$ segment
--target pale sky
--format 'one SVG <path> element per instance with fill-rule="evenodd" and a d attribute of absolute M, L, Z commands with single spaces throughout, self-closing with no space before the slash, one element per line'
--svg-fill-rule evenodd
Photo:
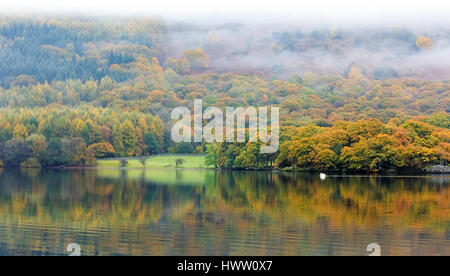
<path fill-rule="evenodd" d="M 391 20 L 395 18 L 408 21 L 417 18 L 435 20 L 447 20 L 450 14 L 450 0 L 376 0 L 367 1 L 357 0 L 261 0 L 257 1 L 241 0 L 149 0 L 145 1 L 141 0 L 0 0 L 0 14 L 27 14 L 31 13 L 60 14 L 119 15 L 160 15 L 166 17 L 183 17 L 220 15 L 231 17 L 238 17 L 246 15 L 258 17 L 270 16 L 275 17 L 313 17 L 335 19 L 346 19 L 351 18 L 366 19 Z"/>

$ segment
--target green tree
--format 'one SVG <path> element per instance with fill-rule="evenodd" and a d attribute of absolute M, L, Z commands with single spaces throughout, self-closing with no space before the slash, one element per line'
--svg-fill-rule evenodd
<path fill-rule="evenodd" d="M 41 162 L 44 160 L 47 153 L 47 147 L 48 147 L 47 143 L 47 139 L 43 135 L 39 134 L 32 134 L 32 135 L 28 137 L 26 141 L 28 145 L 32 150 L 32 155 L 36 158 Z"/>
<path fill-rule="evenodd" d="M 138 147 L 137 148 L 138 143 L 138 139 L 137 139 L 133 125 L 129 120 L 124 121 L 118 128 L 116 128 L 113 134 L 114 147 L 116 152 L 119 156 L 133 156 L 136 154 Z"/>
<path fill-rule="evenodd" d="M 185 162 L 186 161 L 182 158 L 178 158 L 175 160 L 175 164 L 176 168 L 178 168 L 182 166 Z"/>
<path fill-rule="evenodd" d="M 149 154 L 158 154 L 159 152 L 159 144 L 154 134 L 152 133 L 146 133 L 144 136 L 145 143 L 147 146 L 147 150 Z"/>
<path fill-rule="evenodd" d="M 214 166 L 216 169 L 218 166 L 218 152 L 217 154 L 218 149 L 218 145 L 217 143 L 207 144 L 206 151 L 205 164 L 208 166 Z"/>
<path fill-rule="evenodd" d="M 0 155 L 2 160 L 6 166 L 18 166 L 32 155 L 32 151 L 22 139 L 14 139 L 7 141 L 4 145 L 0 147 Z"/>

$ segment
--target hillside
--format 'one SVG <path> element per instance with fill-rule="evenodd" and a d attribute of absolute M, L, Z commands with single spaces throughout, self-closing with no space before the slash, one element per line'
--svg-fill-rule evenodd
<path fill-rule="evenodd" d="M 383 26 L 375 27 L 349 27 L 294 25 L 258 25 L 254 23 L 218 23 L 202 26 L 187 22 L 173 22 L 158 18 L 127 19 L 66 17 L 1 17 L 0 22 L 0 158 L 4 166 L 30 166 L 95 165 L 95 158 L 119 156 L 138 156 L 159 153 L 205 153 L 209 148 L 203 143 L 175 144 L 170 140 L 170 112 L 174 107 L 185 106 L 192 108 L 194 99 L 202 98 L 205 108 L 209 106 L 280 106 L 283 139 L 302 139 L 294 134 L 309 126 L 336 129 L 344 122 L 370 122 L 374 119 L 386 129 L 377 134 L 395 135 L 397 128 L 405 129 L 408 142 L 433 151 L 432 158 L 410 165 L 415 168 L 448 162 L 450 95 L 449 65 L 450 28 L 440 28 Z M 263 163 L 247 162 L 244 167 L 263 166 L 275 162 L 292 166 L 312 166 L 312 161 L 303 163 L 292 157 L 288 160 L 272 156 Z M 404 125 L 411 121 L 426 124 L 429 133 L 421 138 L 434 140 L 429 143 L 417 140 L 412 128 Z M 343 147 L 357 144 L 362 139 L 378 138 L 359 133 L 333 151 L 339 156 Z M 364 165 L 362 170 L 379 170 L 378 165 Z M 234 159 L 227 167 L 236 167 Z M 297 144 L 296 150 L 306 145 Z"/>

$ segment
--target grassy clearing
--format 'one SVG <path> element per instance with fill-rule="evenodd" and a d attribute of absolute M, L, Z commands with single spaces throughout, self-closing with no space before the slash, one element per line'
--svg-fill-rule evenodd
<path fill-rule="evenodd" d="M 176 168 L 176 160 L 181 158 L 185 162 L 178 168 L 211 168 L 211 166 L 205 166 L 205 156 L 201 155 L 158 155 L 147 158 L 145 162 L 145 168 Z M 98 160 L 98 164 L 97 167 L 102 168 L 117 168 L 121 167 L 120 159 L 110 159 L 106 160 Z M 142 162 L 138 159 L 129 158 L 131 159 L 127 159 L 128 165 L 124 168 L 143 168 Z"/>
<path fill-rule="evenodd" d="M 179 167 L 184 168 L 208 168 L 210 167 L 205 165 L 205 156 L 193 155 L 162 155 L 158 156 L 151 157 L 146 160 L 146 167 L 155 168 L 175 168 L 176 166 L 175 164 L 177 159 L 183 159 L 184 163 Z"/>
<path fill-rule="evenodd" d="M 142 168 L 144 167 L 142 163 L 141 164 L 140 160 L 136 160 L 130 159 L 129 161 L 128 159 L 128 163 L 127 167 L 130 168 Z"/>
<path fill-rule="evenodd" d="M 121 165 L 119 160 L 98 160 L 97 165 L 97 167 L 103 167 L 108 168 L 120 167 Z"/>

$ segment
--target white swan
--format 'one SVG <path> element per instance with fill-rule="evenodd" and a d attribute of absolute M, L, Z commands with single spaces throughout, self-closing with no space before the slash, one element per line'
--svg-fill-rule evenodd
<path fill-rule="evenodd" d="M 327 176 L 325 173 L 320 173 L 320 178 L 321 180 L 325 180 Z"/>

